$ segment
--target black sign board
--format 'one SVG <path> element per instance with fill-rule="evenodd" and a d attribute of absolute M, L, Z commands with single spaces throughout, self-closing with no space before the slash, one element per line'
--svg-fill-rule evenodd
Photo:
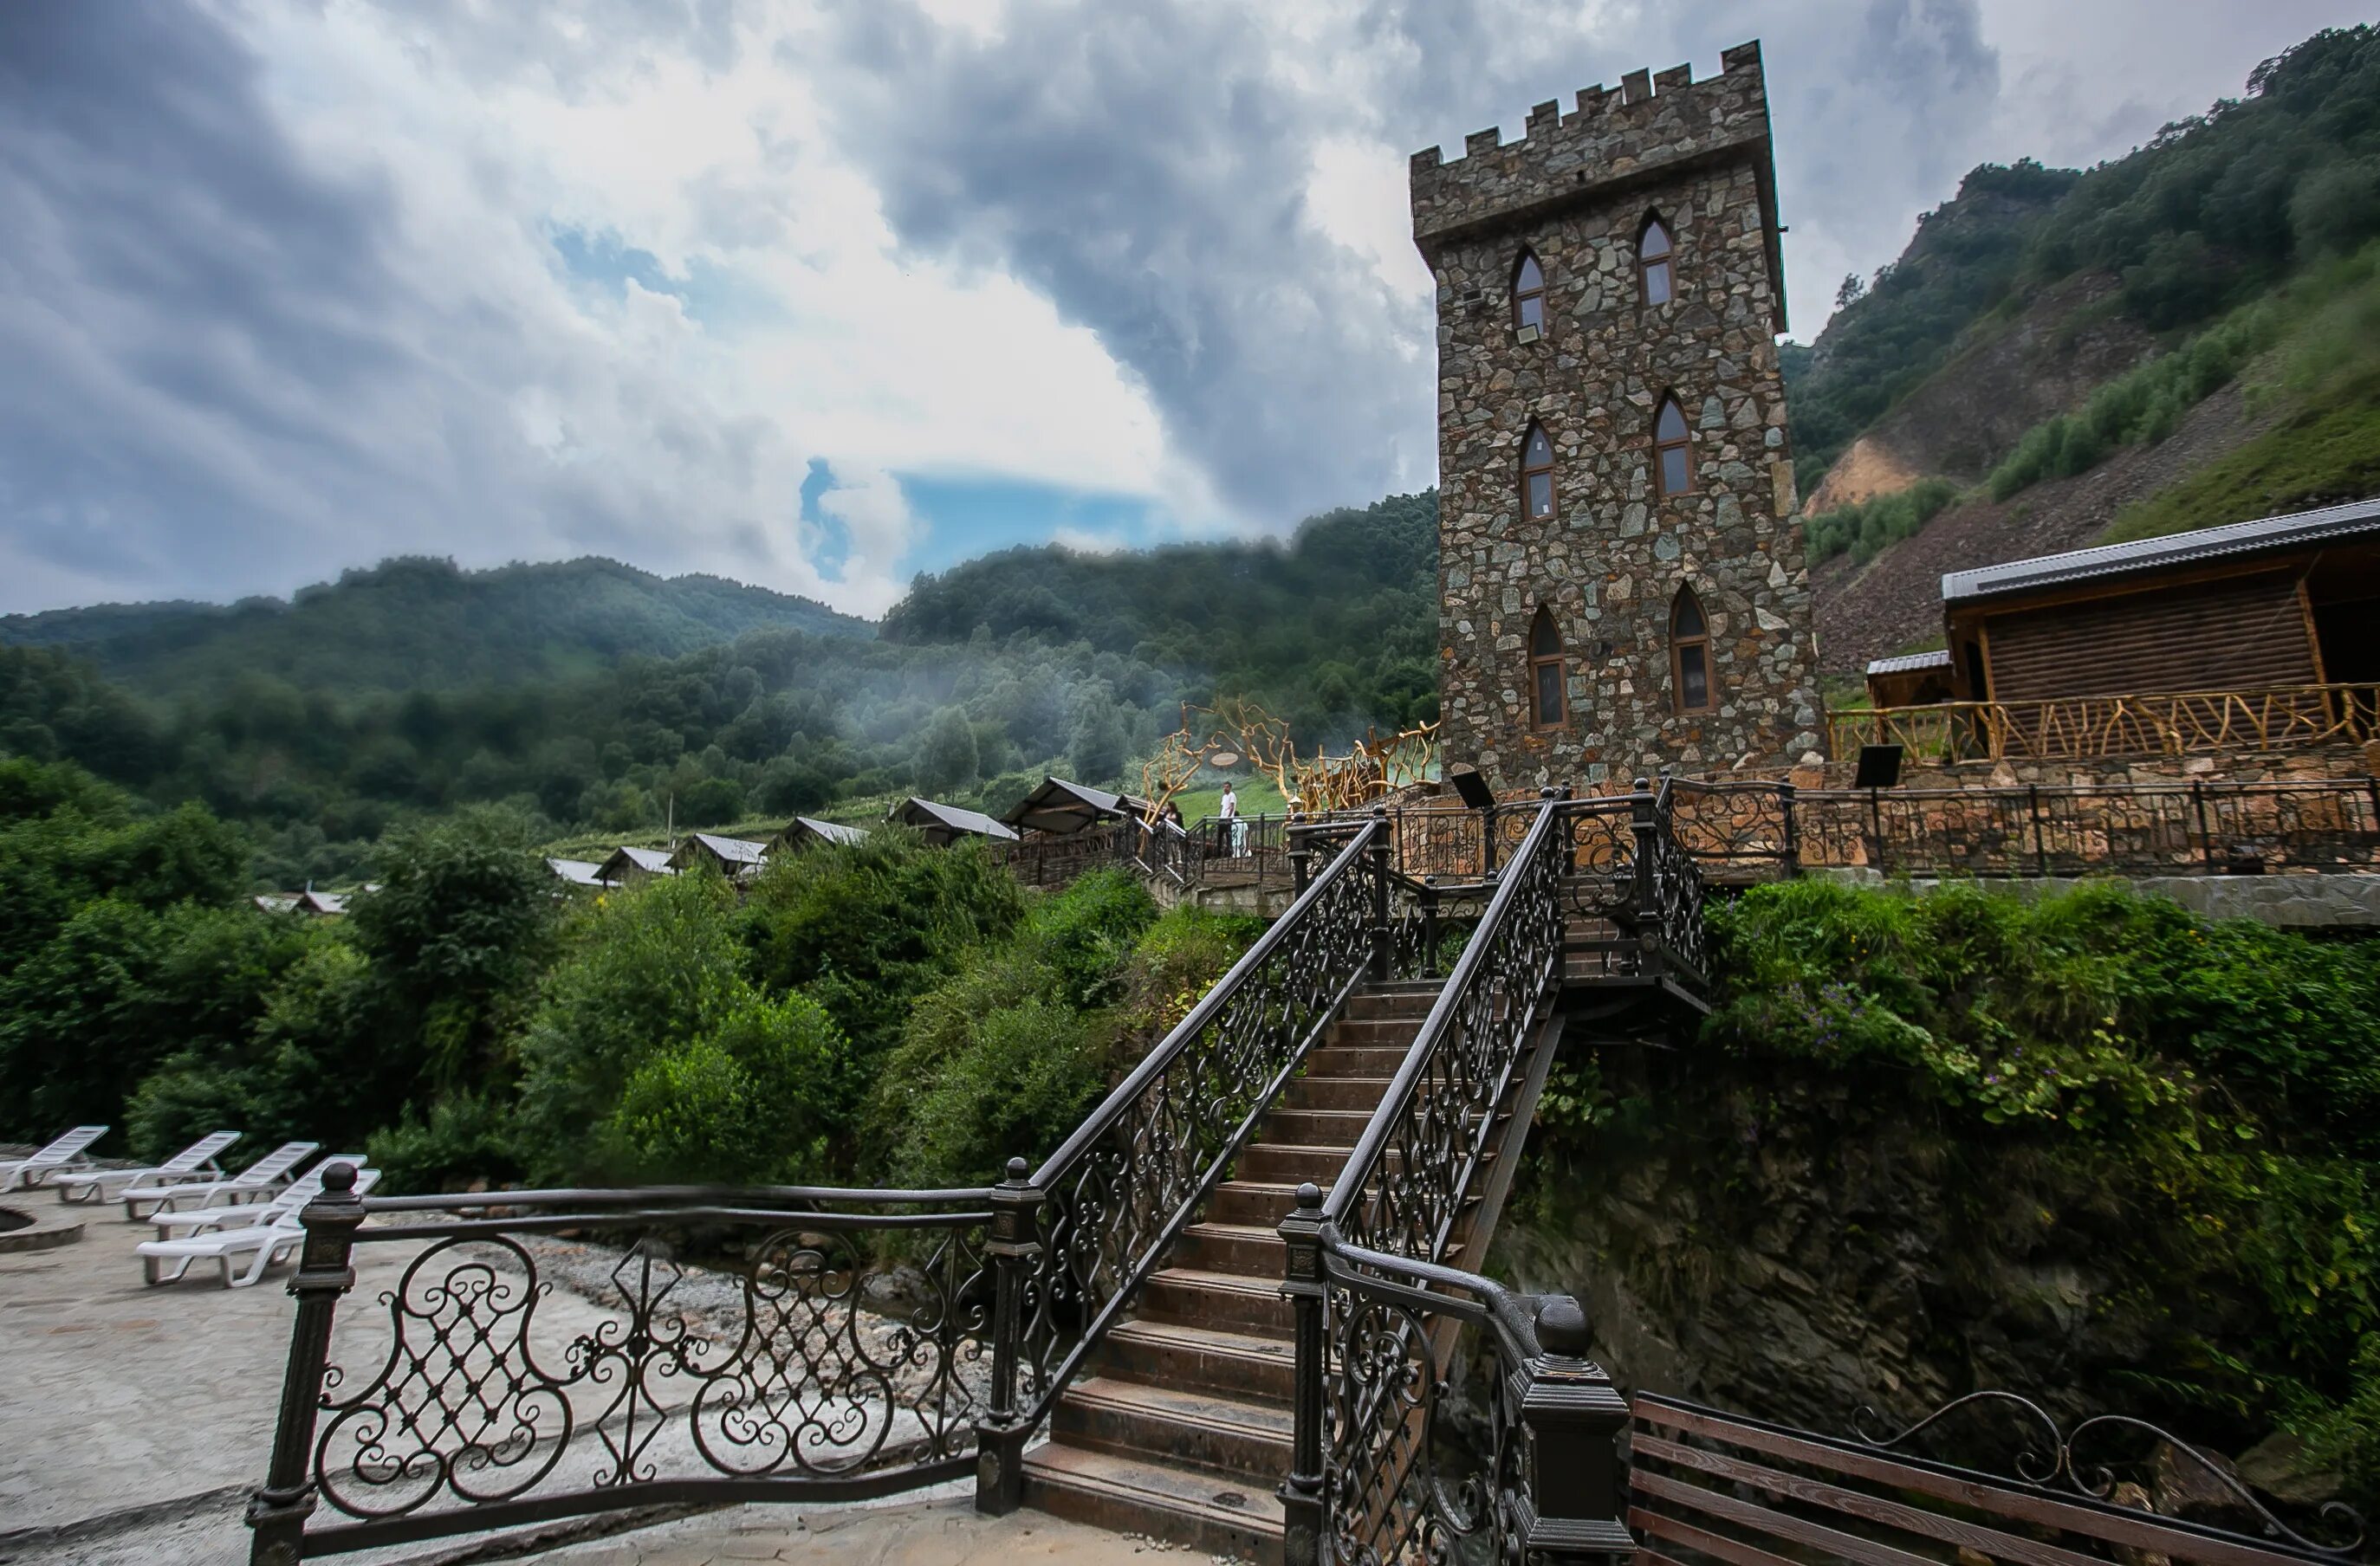
<path fill-rule="evenodd" d="M 1493 792 L 1483 777 L 1474 769 L 1451 773 L 1450 778 L 1466 808 L 1486 809 L 1493 807 L 1496 802 Z"/>
<path fill-rule="evenodd" d="M 1900 780 L 1904 747 L 1897 743 L 1862 746 L 1853 784 L 1855 788 L 1876 789 L 1896 786 Z"/>

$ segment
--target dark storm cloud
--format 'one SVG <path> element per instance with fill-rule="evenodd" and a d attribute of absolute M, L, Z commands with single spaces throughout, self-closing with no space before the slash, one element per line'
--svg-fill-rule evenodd
<path fill-rule="evenodd" d="M 124 6 L 98 22 L 83 6 L 37 3 L 0 6 L 0 456 L 17 547 L 71 572 L 161 566 L 180 548 L 271 550 L 273 540 L 231 527 L 269 519 L 230 513 L 221 492 L 227 469 L 272 460 L 273 450 L 340 438 L 320 419 L 321 398 L 345 398 L 403 356 L 373 322 L 373 305 L 394 287 L 379 260 L 385 203 L 370 187 L 331 187 L 298 167 L 254 95 L 255 63 L 207 16 L 184 6 Z M 234 425 L 244 433 L 240 451 L 215 447 L 211 432 Z M 145 525 L 170 512 L 166 529 Z"/>
<path fill-rule="evenodd" d="M 1548 25 L 1543 6 L 1383 0 L 1359 12 L 1351 40 L 1362 58 L 1356 103 L 1292 85 L 1280 67 L 1281 41 L 1241 6 L 1103 3 L 1092 26 L 1078 9 L 1025 0 L 990 39 L 934 28 L 912 6 L 892 0 L 852 14 L 830 83 L 854 156 L 872 174 L 903 241 L 1014 273 L 1047 293 L 1147 384 L 1175 443 L 1244 513 L 1268 523 L 1430 479 L 1434 409 L 1428 301 L 1382 288 L 1367 262 L 1334 244 L 1306 218 L 1305 193 L 1314 143 L 1335 134 L 1376 139 L 1402 153 L 1494 122 L 1515 127 L 1529 104 L 1643 67 L 1690 61 L 1709 73 L 1721 47 L 1764 32 L 1778 114 L 1794 124 L 1780 152 L 1789 202 L 1832 235 L 1856 234 L 1878 261 L 1896 249 L 1914 212 L 1948 194 L 1960 153 L 1995 99 L 1998 62 L 1982 40 L 1973 0 L 1893 0 L 1787 14 L 1748 2 L 1633 13 L 1592 32 Z M 1805 257 L 1824 270 L 1836 261 L 1828 245 Z"/>
<path fill-rule="evenodd" d="M 872 174 L 903 241 L 1010 272 L 1048 294 L 1069 318 L 1095 328 L 1110 352 L 1145 383 L 1165 417 L 1171 438 L 1228 499 L 1265 517 L 1378 494 L 1393 439 L 1426 439 L 1431 369 L 1401 353 L 1393 328 L 1421 325 L 1376 278 L 1367 261 L 1330 241 L 1306 218 L 1303 188 L 1311 140 L 1333 127 L 1269 77 L 1268 42 L 1236 6 L 1103 4 L 1092 27 L 1082 13 L 1038 5 L 1013 8 L 996 42 L 937 29 L 905 4 L 856 11 L 827 87 L 842 108 L 851 154 Z M 1030 395 L 1032 366 L 1019 366 L 1019 395 Z"/>

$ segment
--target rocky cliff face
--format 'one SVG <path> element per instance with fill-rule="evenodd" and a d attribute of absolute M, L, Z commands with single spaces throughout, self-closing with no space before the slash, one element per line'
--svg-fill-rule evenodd
<path fill-rule="evenodd" d="M 1950 1136 L 1904 1087 L 1758 1063 L 1618 1052 L 1604 1056 L 1604 1079 L 1621 1097 L 1611 1123 L 1590 1133 L 1534 1138 L 1525 1192 L 1499 1232 L 1489 1269 L 1523 1289 L 1576 1293 L 1596 1329 L 1597 1354 L 1625 1389 L 1658 1390 L 1822 1430 L 1847 1431 L 1861 1406 L 1911 1421 L 1967 1390 L 1996 1386 L 2034 1397 L 2063 1419 L 2116 1408 L 2154 1417 L 2169 1414 L 2141 1373 L 2239 1329 L 2249 1308 L 2225 1280 L 2194 1273 L 2185 1238 L 2144 1228 L 2131 1175 L 2063 1150 L 2016 1139 L 1986 1147 Z M 2214 1430 L 2235 1451 L 2265 1431 Z"/>

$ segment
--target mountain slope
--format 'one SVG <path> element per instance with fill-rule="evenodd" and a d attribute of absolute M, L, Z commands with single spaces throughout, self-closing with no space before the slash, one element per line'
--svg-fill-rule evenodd
<path fill-rule="evenodd" d="M 1939 574 L 2122 537 L 2216 525 L 2380 491 L 2380 33 L 2369 26 L 2320 33 L 2252 73 L 2248 95 L 2164 130 L 2149 146 L 2077 176 L 2028 164 L 1976 170 L 1864 297 L 1851 298 L 1811 348 L 1795 354 L 1794 431 L 1803 459 L 1824 668 L 1837 674 L 1938 636 Z M 2029 200 L 2010 200 L 2006 188 L 2018 170 Z"/>
<path fill-rule="evenodd" d="M 512 683 L 600 668 L 629 654 L 676 657 L 758 630 L 784 629 L 824 635 L 869 636 L 869 624 L 811 601 L 703 575 L 664 578 L 598 557 L 465 573 L 450 561 L 413 557 L 346 572 L 335 582 L 301 589 L 291 600 L 252 599 L 229 606 L 180 602 L 98 606 L 0 618 L 0 645 L 51 647 L 90 661 L 113 680 L 151 698 L 220 694 L 244 676 L 265 676 L 331 693 L 449 687 L 481 682 Z"/>

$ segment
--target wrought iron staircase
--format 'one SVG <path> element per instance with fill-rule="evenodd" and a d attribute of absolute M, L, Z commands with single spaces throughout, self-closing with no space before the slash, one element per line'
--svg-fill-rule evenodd
<path fill-rule="evenodd" d="M 1704 1003 L 1700 876 L 1678 836 L 1668 786 L 1627 796 L 1300 823 L 1289 835 L 1295 901 L 1038 1170 L 1016 1159 L 992 1188 L 919 1192 L 805 1188 L 507 1192 L 502 1217 L 470 1196 L 358 1198 L 336 1180 L 307 1212 L 292 1348 L 269 1479 L 251 1508 L 256 1560 L 279 1561 L 667 1501 L 833 1500 L 916 1489 L 973 1468 L 980 1510 L 1034 1506 L 1268 1560 L 1409 1560 L 1484 1529 L 1498 1554 L 1612 1548 L 1593 1483 L 1541 1493 L 1531 1466 L 1549 1452 L 1604 1468 L 1625 1409 L 1584 1360 L 1585 1329 L 1568 1300 L 1520 1301 L 1475 1275 L 1560 1041 L 1693 1013 Z M 1452 1332 L 1491 1330 L 1499 1379 L 1485 1512 L 1450 1515 L 1425 1403 L 1448 1369 Z M 537 1342 L 538 1260 L 512 1234 L 601 1232 L 626 1248 L 616 1281 L 626 1320 L 565 1342 Z M 751 1231 L 740 1336 L 698 1337 L 675 1315 L 673 1248 L 692 1227 Z M 350 1393 L 326 1366 L 356 1246 L 425 1244 L 384 1305 L 388 1361 Z"/>

